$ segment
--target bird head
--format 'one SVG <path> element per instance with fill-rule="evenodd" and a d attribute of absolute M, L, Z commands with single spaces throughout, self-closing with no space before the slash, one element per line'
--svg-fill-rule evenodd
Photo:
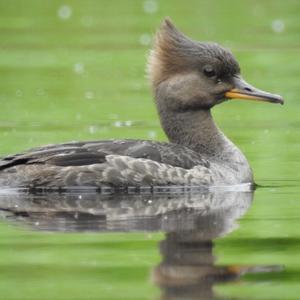
<path fill-rule="evenodd" d="M 256 88 L 249 84 L 242 78 L 239 64 L 230 51 L 215 43 L 195 41 L 187 37 L 175 27 L 168 17 L 163 22 L 155 37 L 153 48 L 150 53 L 148 65 L 148 73 L 159 105 L 160 99 L 164 99 L 164 107 L 166 104 L 169 110 L 209 109 L 215 105 L 230 99 L 245 99 L 284 104 L 281 96 L 263 91 Z"/>

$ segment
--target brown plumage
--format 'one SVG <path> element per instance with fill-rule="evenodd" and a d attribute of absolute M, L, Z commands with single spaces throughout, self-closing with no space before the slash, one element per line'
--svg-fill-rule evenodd
<path fill-rule="evenodd" d="M 148 63 L 148 72 L 151 83 L 155 87 L 166 79 L 174 74 L 186 72 L 197 69 L 208 59 L 213 60 L 221 60 L 223 70 L 221 71 L 225 74 L 233 74 L 241 72 L 238 63 L 232 55 L 230 51 L 214 43 L 200 43 L 189 38 L 175 28 L 169 18 L 166 18 L 162 24 L 155 37 L 153 48 L 150 52 Z"/>

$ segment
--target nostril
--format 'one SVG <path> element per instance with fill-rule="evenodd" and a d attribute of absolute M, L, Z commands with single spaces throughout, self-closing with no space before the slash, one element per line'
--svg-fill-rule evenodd
<path fill-rule="evenodd" d="M 250 92 L 254 91 L 250 88 L 248 87 L 247 87 L 245 87 L 244 90 Z"/>

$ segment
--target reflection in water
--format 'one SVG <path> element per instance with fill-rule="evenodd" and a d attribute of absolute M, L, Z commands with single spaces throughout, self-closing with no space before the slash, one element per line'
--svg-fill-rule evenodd
<path fill-rule="evenodd" d="M 166 233 L 166 238 L 160 244 L 160 250 L 162 257 L 162 262 L 153 270 L 153 281 L 161 288 L 162 292 L 161 299 L 216 299 L 213 290 L 213 286 L 218 283 L 238 280 L 244 273 L 273 272 L 282 270 L 282 266 L 247 266 L 237 265 L 219 266 L 215 265 L 216 258 L 213 254 L 213 250 L 214 244 L 212 239 L 217 237 L 224 232 L 224 226 L 229 225 L 228 231 L 235 227 L 233 226 L 234 218 L 226 220 L 222 218 L 220 214 L 202 217 L 198 217 L 195 221 L 196 227 L 190 231 L 174 232 Z M 210 224 L 205 228 L 205 224 Z M 230 214 L 226 216 L 230 218 Z"/>
<path fill-rule="evenodd" d="M 218 191 L 201 193 L 199 192 L 154 193 L 123 194 L 71 193 L 44 193 L 38 194 L 22 193 L 0 194 L 0 206 L 2 213 L 2 217 L 38 230 L 57 231 L 162 231 L 166 233 L 165 239 L 160 242 L 161 263 L 153 269 L 152 276 L 153 280 L 162 290 L 161 299 L 214 299 L 213 287 L 216 283 L 235 280 L 245 273 L 252 272 L 268 272 L 280 270 L 275 266 L 241 266 L 237 265 L 223 266 L 216 266 L 213 253 L 214 239 L 229 233 L 236 227 L 236 220 L 246 213 L 252 202 L 253 192 Z"/>
<path fill-rule="evenodd" d="M 154 193 L 148 192 L 127 194 L 123 193 L 115 194 L 110 193 L 104 194 L 92 192 L 54 193 L 0 193 L 0 207 L 5 217 L 10 218 L 39 230 L 60 231 L 162 231 L 166 232 L 198 230 L 205 238 L 206 234 L 211 239 L 232 230 L 235 225 L 234 220 L 242 216 L 250 206 L 252 199 L 252 192 L 195 192 L 179 192 L 168 192 Z"/>

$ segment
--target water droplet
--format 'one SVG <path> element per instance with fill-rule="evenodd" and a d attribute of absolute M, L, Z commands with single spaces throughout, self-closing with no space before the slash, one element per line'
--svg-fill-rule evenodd
<path fill-rule="evenodd" d="M 85 68 L 83 64 L 81 63 L 75 63 L 73 67 L 73 69 L 75 73 L 80 74 L 84 73 L 85 69 L 84 71 Z"/>
<path fill-rule="evenodd" d="M 58 17 L 63 20 L 66 20 L 70 18 L 72 14 L 72 8 L 68 5 L 61 5 L 63 6 L 59 7 L 58 12 Z"/>
<path fill-rule="evenodd" d="M 88 130 L 90 134 L 92 134 L 96 133 L 97 129 L 98 128 L 94 125 L 90 125 L 92 126 L 89 126 Z"/>
<path fill-rule="evenodd" d="M 93 91 L 86 91 L 85 94 L 85 98 L 89 100 L 95 99 L 94 98 L 95 96 Z"/>
<path fill-rule="evenodd" d="M 146 0 L 144 3 L 143 8 L 145 13 L 151 14 L 155 13 L 158 9 L 158 5 L 156 1 L 152 0 Z"/>
<path fill-rule="evenodd" d="M 274 32 L 279 33 L 283 32 L 285 28 L 285 24 L 283 20 L 277 19 L 275 20 L 273 20 L 271 24 L 272 29 Z"/>
<path fill-rule="evenodd" d="M 125 121 L 125 126 L 129 127 L 133 125 L 131 124 L 134 123 L 130 120 L 126 120 L 128 121 Z"/>
<path fill-rule="evenodd" d="M 122 127 L 122 125 L 123 125 L 121 121 L 115 121 L 114 124 L 115 127 Z"/>
<path fill-rule="evenodd" d="M 148 46 L 151 42 L 151 36 L 148 34 L 142 34 L 139 39 L 140 44 L 144 46 Z"/>
<path fill-rule="evenodd" d="M 157 137 L 157 133 L 154 131 L 149 131 L 148 134 L 148 138 L 153 139 L 155 139 Z"/>
<path fill-rule="evenodd" d="M 58 17 L 63 20 L 65 20 L 69 19 L 72 15 L 72 8 L 68 5 L 65 4 L 65 5 L 60 6 L 57 12 Z"/>

